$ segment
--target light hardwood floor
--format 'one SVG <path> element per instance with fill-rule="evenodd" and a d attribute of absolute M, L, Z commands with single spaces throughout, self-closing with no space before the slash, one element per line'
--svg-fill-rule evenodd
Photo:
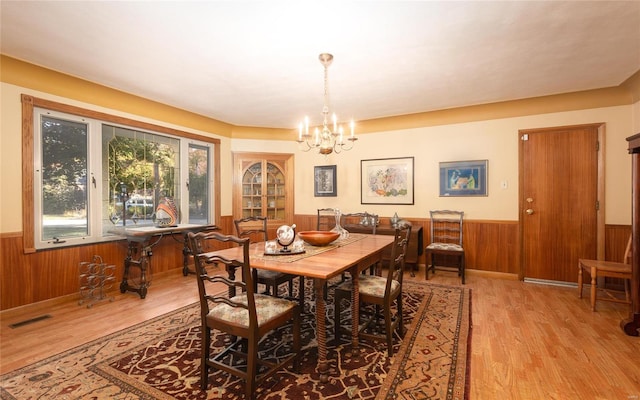
<path fill-rule="evenodd" d="M 627 337 L 617 325 L 627 312 L 627 305 L 599 301 L 597 313 L 590 311 L 587 286 L 583 300 L 577 298 L 577 289 L 482 277 L 469 273 L 465 287 L 472 288 L 472 333 L 470 399 L 611 399 L 638 400 L 640 396 L 640 337 Z M 33 305 L 0 313 L 1 331 L 0 361 L 2 374 L 190 303 L 197 301 L 197 289 L 194 276 L 184 277 L 176 270 L 176 274 L 155 277 L 146 299 L 142 300 L 134 293 L 114 293 L 114 302 L 103 301 L 90 308 L 78 305 L 77 299 Z M 453 272 L 440 271 L 428 282 L 457 285 L 460 281 Z M 9 328 L 11 324 L 48 313 L 51 318 L 16 328 Z M 406 278 L 425 282 L 422 269 L 415 278 Z"/>

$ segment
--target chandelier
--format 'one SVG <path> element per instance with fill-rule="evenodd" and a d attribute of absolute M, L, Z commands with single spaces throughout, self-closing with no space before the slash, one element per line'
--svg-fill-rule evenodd
<path fill-rule="evenodd" d="M 354 135 L 354 123 L 352 119 L 349 125 L 350 133 L 347 137 L 341 124 L 339 127 L 335 113 L 332 115 L 331 126 L 329 120 L 328 68 L 332 62 L 333 56 L 327 53 L 323 53 L 319 55 L 319 59 L 324 67 L 324 105 L 322 110 L 323 120 L 322 128 L 316 127 L 313 134 L 309 133 L 309 118 L 305 117 L 304 122 L 299 124 L 299 129 L 297 141 L 301 150 L 306 152 L 312 149 L 318 149 L 319 153 L 326 155 L 333 153 L 331 152 L 339 153 L 343 150 L 347 151 L 351 149 L 358 138 Z"/>

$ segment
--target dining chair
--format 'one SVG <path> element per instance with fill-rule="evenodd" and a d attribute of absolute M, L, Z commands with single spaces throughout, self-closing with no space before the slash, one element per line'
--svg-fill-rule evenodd
<path fill-rule="evenodd" d="M 249 258 L 249 238 L 239 238 L 214 232 L 192 234 L 187 235 L 195 252 L 196 270 L 201 313 L 201 367 L 200 384 L 203 391 L 207 390 L 209 369 L 221 370 L 245 380 L 245 395 L 247 399 L 255 399 L 257 386 L 276 372 L 292 365 L 294 370 L 298 371 L 301 346 L 301 328 L 300 307 L 297 302 L 281 298 L 255 293 Z M 291 336 L 284 331 L 281 337 L 291 343 L 291 351 L 274 361 L 259 358 L 259 342 L 268 332 L 285 327 L 290 330 Z M 242 247 L 242 259 L 229 259 L 212 253 L 202 253 L 206 242 L 213 242 L 221 244 L 232 243 Z M 224 265 L 228 268 L 242 268 L 242 281 L 231 280 L 223 276 L 207 275 L 206 266 L 211 264 Z M 232 343 L 216 354 L 211 354 L 212 334 L 214 329 L 231 335 Z M 220 292 L 220 285 L 227 286 L 228 292 Z M 240 289 L 240 294 L 236 294 L 236 289 Z"/>
<path fill-rule="evenodd" d="M 425 258 L 426 262 L 425 275 L 425 280 L 429 280 L 429 269 L 435 274 L 435 256 L 438 255 L 446 257 L 452 257 L 456 259 L 457 263 L 458 274 L 461 278 L 461 283 L 465 284 L 465 252 L 463 246 L 463 211 L 439 210 L 432 210 L 430 213 L 430 224 L 431 242 L 425 249 Z"/>
<path fill-rule="evenodd" d="M 335 227 L 336 223 L 336 214 L 338 210 L 334 208 L 322 208 L 317 210 L 317 219 L 316 230 L 321 231 L 329 231 Z"/>
<path fill-rule="evenodd" d="M 316 230 L 321 231 L 331 231 L 336 225 L 336 216 L 339 212 L 339 210 L 335 208 L 321 208 L 317 210 Z M 327 282 L 324 286 L 323 296 L 326 301 L 328 296 L 329 283 Z M 345 276 L 344 272 L 341 276 L 340 282 L 343 282 L 345 280 Z"/>
<path fill-rule="evenodd" d="M 363 232 L 375 235 L 378 223 L 379 223 L 379 218 L 377 214 L 372 214 L 368 212 L 358 212 L 354 213 L 347 213 L 341 214 L 340 221 L 340 225 L 349 232 L 355 228 L 359 232 Z M 369 268 L 371 274 L 380 274 L 380 266 L 378 262 Z"/>
<path fill-rule="evenodd" d="M 293 297 L 293 280 L 299 277 L 299 290 L 298 297 L 301 307 L 304 307 L 304 277 L 272 271 L 257 269 L 253 269 L 254 277 L 256 283 L 265 285 L 266 289 L 266 293 L 278 297 L 278 289 L 282 283 L 288 283 L 288 291 L 289 297 Z M 268 241 L 267 226 L 267 218 L 262 216 L 252 216 L 234 220 L 237 236 L 241 238 L 250 238 L 251 241 Z"/>
<path fill-rule="evenodd" d="M 359 329 L 359 337 L 376 340 L 386 340 L 387 344 L 388 355 L 393 356 L 393 333 L 397 333 L 400 338 L 404 336 L 402 301 L 402 289 L 405 258 L 412 227 L 411 222 L 404 221 L 396 227 L 394 240 L 392 244 L 391 257 L 387 276 L 369 275 L 359 275 L 359 294 L 360 308 L 364 310 L 363 304 L 369 304 L 374 306 L 374 311 L 367 314 L 369 318 Z M 342 299 L 350 300 L 353 288 L 353 280 L 344 282 L 336 287 L 334 293 L 334 330 L 335 338 L 339 340 L 342 327 L 340 319 Z M 371 332 L 370 327 L 379 327 L 381 318 L 384 322 L 384 335 Z M 395 313 L 392 311 L 395 302 Z M 352 321 L 352 323 L 359 323 L 359 321 Z M 383 316 L 379 313 L 381 308 Z M 362 315 L 367 315 L 363 311 Z"/>
<path fill-rule="evenodd" d="M 622 262 L 617 262 L 586 259 L 579 259 L 578 272 L 578 284 L 579 298 L 582 298 L 583 286 L 583 274 L 585 271 L 591 276 L 590 300 L 592 311 L 596 311 L 596 300 L 600 300 L 631 304 L 630 291 L 630 281 L 632 277 L 631 256 L 632 238 L 630 235 L 625 251 Z M 625 299 L 620 299 L 616 297 L 608 290 L 602 289 L 606 297 L 597 297 L 597 281 L 599 277 L 603 278 L 607 277 L 623 279 L 625 295 Z"/>
<path fill-rule="evenodd" d="M 379 222 L 379 218 L 377 214 L 373 214 L 368 212 L 359 212 L 355 213 L 347 213 L 341 214 L 341 218 L 340 223 L 343 228 L 349 230 L 349 227 L 356 227 L 361 229 L 358 231 L 364 230 L 371 234 L 376 234 L 376 229 Z"/>

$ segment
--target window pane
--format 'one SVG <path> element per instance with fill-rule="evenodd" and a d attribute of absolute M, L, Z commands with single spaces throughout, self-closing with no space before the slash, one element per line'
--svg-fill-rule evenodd
<path fill-rule="evenodd" d="M 190 144 L 188 149 L 189 159 L 189 184 L 188 188 L 189 204 L 189 223 L 198 224 L 205 224 L 209 222 L 209 147 Z"/>
<path fill-rule="evenodd" d="M 41 240 L 45 241 L 57 238 L 81 237 L 88 235 L 87 204 L 87 140 L 88 126 L 84 123 L 70 121 L 43 116 L 41 120 L 42 149 L 42 234 Z"/>
<path fill-rule="evenodd" d="M 172 198 L 176 204 L 180 204 L 178 187 L 179 183 L 179 140 L 168 137 L 104 124 L 102 129 L 103 143 L 103 163 L 104 167 L 103 200 L 105 204 L 103 215 L 103 228 L 105 232 L 112 226 L 138 226 L 153 225 L 154 213 L 158 204 L 166 197 Z"/>

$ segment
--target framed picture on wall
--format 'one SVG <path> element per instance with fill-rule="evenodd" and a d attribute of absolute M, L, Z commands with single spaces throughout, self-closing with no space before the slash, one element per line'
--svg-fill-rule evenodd
<path fill-rule="evenodd" d="M 337 182 L 336 165 L 330 165 L 326 166 L 314 166 L 314 197 L 333 197 L 337 196 Z"/>
<path fill-rule="evenodd" d="M 406 157 L 402 158 L 394 158 L 361 160 L 361 204 L 414 204 L 414 157 Z"/>
<path fill-rule="evenodd" d="M 487 196 L 487 170 L 488 160 L 477 160 L 475 161 L 466 161 L 444 162 L 439 162 L 440 186 L 440 197 L 466 196 Z"/>

